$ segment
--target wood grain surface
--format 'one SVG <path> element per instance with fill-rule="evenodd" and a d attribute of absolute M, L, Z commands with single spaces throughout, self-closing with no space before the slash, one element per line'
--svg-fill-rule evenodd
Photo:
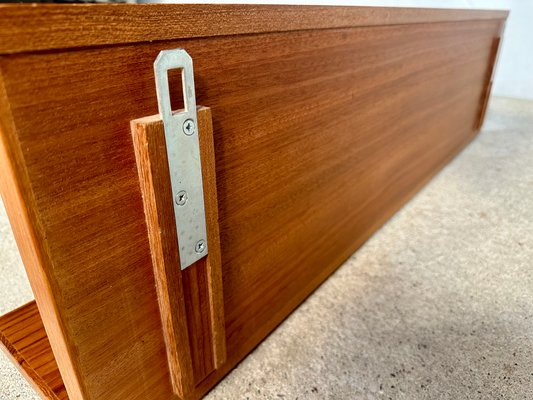
<path fill-rule="evenodd" d="M 217 367 L 226 360 L 220 244 L 214 146 L 210 108 L 199 107 L 197 111 L 197 122 L 204 189 L 207 235 L 209 254 L 181 272 L 169 171 L 163 122 L 159 115 L 138 119 L 131 122 L 136 157 L 154 268 L 170 371 L 175 393 L 184 398 L 191 398 L 195 384 L 201 382 Z"/>
<path fill-rule="evenodd" d="M 492 88 L 493 81 L 496 69 L 497 61 L 502 41 L 501 36 L 499 36 L 494 38 L 492 43 L 491 54 L 489 62 L 490 67 L 487 70 L 485 80 L 484 90 L 481 99 L 481 103 L 478 121 L 476 125 L 476 130 L 480 130 L 482 126 L 485 116 L 485 114 L 488 104 Z M 503 25 L 500 34 L 501 35 L 503 34 Z"/>
<path fill-rule="evenodd" d="M 88 4 L 68 5 L 26 5 L 0 4 L 0 53 L 10 53 L 78 47 L 91 47 L 103 45 L 146 42 L 176 39 L 285 31 L 420 23 L 494 19 L 505 19 L 509 12 L 502 10 L 474 10 L 368 7 L 293 6 L 275 5 L 185 5 L 151 4 L 137 5 L 125 4 L 103 5 Z"/>
<path fill-rule="evenodd" d="M 131 125 L 139 174 L 140 187 L 142 192 L 151 253 L 163 332 L 165 343 L 170 375 L 174 391 L 181 399 L 187 399 L 194 386 L 188 326 L 182 275 L 179 266 L 178 242 L 174 240 L 176 233 L 172 205 L 172 194 L 170 190 L 168 168 L 168 162 L 165 156 L 166 149 L 164 140 L 158 142 L 160 132 L 153 129 L 154 124 L 160 121 L 158 117 L 132 121 Z M 170 200 L 170 212 L 166 209 Z"/>
<path fill-rule="evenodd" d="M 77 359 L 74 351 L 75 345 L 65 325 L 61 311 L 65 307 L 53 271 L 53 262 L 42 223 L 35 205 L 35 199 L 31 188 L 31 184 L 24 161 L 23 150 L 16 136 L 17 128 L 14 122 L 4 83 L 2 71 L 0 66 L 0 171 L 0 191 L 18 248 L 21 255 L 32 290 L 39 304 L 40 315 L 47 326 L 46 330 L 55 352 L 56 362 L 62 371 L 61 376 L 72 399 L 84 398 L 83 382 L 80 378 Z"/>
<path fill-rule="evenodd" d="M 56 400 L 67 400 L 68 396 L 42 322 L 36 303 L 33 301 L 7 314 L 0 317 L 0 345 L 42 396 L 47 399 Z"/>
<path fill-rule="evenodd" d="M 196 386 L 195 397 L 201 396 L 225 375 L 475 135 L 486 94 L 487 78 L 492 70 L 494 40 L 500 36 L 504 15 L 497 19 L 295 31 L 201 38 L 7 55 L 0 57 L 3 86 L 0 95 L 0 119 L 4 152 L 1 158 L 9 169 L 1 187 L 12 223 L 20 228 L 17 240 L 34 289 L 38 306 L 71 399 L 169 399 L 173 394 L 131 132 L 130 120 L 157 113 L 152 64 L 160 49 L 185 48 L 194 59 L 197 103 L 208 105 L 212 111 L 223 284 L 227 361 Z M 324 19 L 338 11 L 323 11 Z M 161 17 L 155 11 L 148 19 Z"/>

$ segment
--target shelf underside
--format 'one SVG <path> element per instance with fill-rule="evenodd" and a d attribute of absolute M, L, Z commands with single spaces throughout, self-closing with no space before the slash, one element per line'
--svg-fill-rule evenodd
<path fill-rule="evenodd" d="M 56 362 L 35 301 L 33 301 L 0 317 L 0 340 L 1 346 L 14 361 L 24 375 L 34 387 L 45 399 L 62 400 L 69 399 Z"/>

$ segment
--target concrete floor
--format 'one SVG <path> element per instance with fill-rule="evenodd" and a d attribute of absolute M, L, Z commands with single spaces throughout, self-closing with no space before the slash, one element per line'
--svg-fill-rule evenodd
<path fill-rule="evenodd" d="M 491 103 L 486 123 L 480 136 L 356 253 L 294 313 L 207 396 L 209 400 L 246 399 L 533 399 L 533 103 L 496 97 Z M 8 226 L 4 211 L 0 209 L 0 314 L 32 299 Z M 0 399 L 38 399 L 14 367 L 0 355 Z"/>

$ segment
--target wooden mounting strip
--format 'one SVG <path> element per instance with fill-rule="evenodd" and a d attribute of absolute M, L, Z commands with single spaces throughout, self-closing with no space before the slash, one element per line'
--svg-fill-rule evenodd
<path fill-rule="evenodd" d="M 180 270 L 178 246 L 174 217 L 163 122 L 158 115 L 134 120 L 131 124 L 140 183 L 143 199 L 156 283 L 171 377 L 175 393 L 184 398 L 188 398 L 193 394 L 194 386 L 225 361 L 226 356 L 222 288 L 221 263 L 213 140 L 212 131 L 211 112 L 209 108 L 198 107 L 198 123 L 209 249 L 209 254 L 183 271 Z"/>

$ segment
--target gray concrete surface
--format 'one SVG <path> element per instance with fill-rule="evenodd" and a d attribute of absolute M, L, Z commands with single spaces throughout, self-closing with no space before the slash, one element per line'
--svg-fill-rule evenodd
<path fill-rule="evenodd" d="M 491 103 L 486 123 L 480 136 L 356 253 L 294 313 L 207 396 L 208 400 L 231 399 L 450 399 L 533 399 L 533 103 L 496 97 Z M 0 214 L 0 312 L 4 312 L 32 298 L 2 210 Z M 0 359 L 0 399 L 37 399 L 32 390 L 3 355 Z"/>

